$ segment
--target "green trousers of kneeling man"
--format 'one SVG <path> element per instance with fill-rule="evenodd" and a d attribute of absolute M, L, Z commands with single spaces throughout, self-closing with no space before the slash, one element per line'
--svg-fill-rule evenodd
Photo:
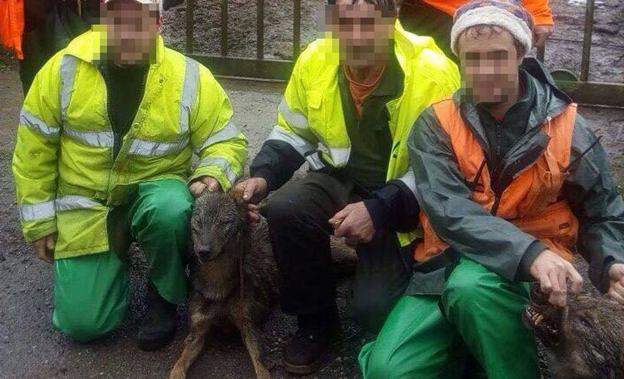
<path fill-rule="evenodd" d="M 485 376 L 490 379 L 531 379 L 539 377 L 535 340 L 531 331 L 524 326 L 521 315 L 529 300 L 529 289 L 527 283 L 512 283 L 474 261 L 462 258 L 449 276 L 444 290 L 441 295 L 406 295 L 401 298 L 390 314 L 376 340 L 364 345 L 359 356 L 359 362 L 364 378 L 370 379 L 407 378 L 430 379 L 462 378 L 466 370 L 466 363 L 471 355 L 484 370 Z M 479 376 L 474 371 L 470 376 Z"/>
<path fill-rule="evenodd" d="M 114 250 L 55 261 L 54 280 L 54 302 L 53 325 L 65 334 L 79 341 L 88 341 L 112 331 L 121 325 L 127 313 L 129 297 L 128 284 L 127 245 L 118 241 L 137 241 L 147 256 L 149 280 L 163 299 L 174 304 L 185 303 L 187 291 L 183 260 L 189 237 L 189 221 L 192 209 L 193 199 L 185 183 L 179 180 L 159 180 L 140 183 L 124 205 L 114 209 L 109 215 L 109 238 L 112 246 L 122 246 L 118 252 Z"/>

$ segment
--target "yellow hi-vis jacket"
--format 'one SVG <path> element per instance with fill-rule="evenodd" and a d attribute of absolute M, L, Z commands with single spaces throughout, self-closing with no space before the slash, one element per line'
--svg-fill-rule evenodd
<path fill-rule="evenodd" d="M 96 65 L 106 40 L 105 33 L 94 29 L 74 39 L 66 48 L 55 55 L 38 73 L 26 98 L 21 112 L 13 163 L 16 190 L 23 231 L 27 241 L 33 241 L 58 231 L 55 259 L 59 259 L 108 251 L 109 245 L 106 220 L 110 208 L 121 203 L 139 182 L 166 178 L 187 181 L 206 175 L 214 177 L 226 191 L 241 174 L 247 157 L 247 140 L 231 120 L 233 112 L 228 97 L 207 68 L 179 53 L 165 47 L 162 38 L 158 37 L 155 58 L 148 71 L 142 100 L 129 130 L 119 141 L 113 132 L 108 116 L 106 84 Z M 199 156 L 199 165 L 192 171 L 193 151 Z M 114 144 L 120 144 L 119 154 L 113 159 Z"/>
<path fill-rule="evenodd" d="M 278 122 L 267 140 L 278 140 L 288 143 L 306 159 L 312 169 L 321 169 L 326 163 L 335 168 L 345 167 L 349 160 L 351 145 L 344 118 L 337 75 L 340 66 L 338 40 L 330 38 L 317 40 L 307 47 L 296 63 L 282 101 L 278 108 Z M 460 79 L 457 67 L 437 46 L 432 38 L 419 36 L 405 31 L 397 20 L 394 37 L 395 54 L 404 73 L 404 83 L 402 96 L 385 104 L 390 117 L 389 125 L 393 141 L 386 180 L 399 179 L 415 192 L 414 174 L 409 168 L 407 139 L 412 126 L 421 112 L 431 104 L 449 96 L 459 88 Z M 408 246 L 418 234 L 414 232 L 398 234 L 402 246 Z"/>

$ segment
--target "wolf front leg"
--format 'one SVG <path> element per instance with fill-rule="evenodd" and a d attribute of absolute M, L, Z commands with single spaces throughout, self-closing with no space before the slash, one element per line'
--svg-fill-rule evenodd
<path fill-rule="evenodd" d="M 242 314 L 238 314 L 234 318 L 241 333 L 242 338 L 251 359 L 257 379 L 270 379 L 271 375 L 269 371 L 262 362 L 262 348 L 260 332 L 257 325 L 253 322 L 251 317 L 248 314 L 248 307 L 244 307 Z"/>
<path fill-rule="evenodd" d="M 177 361 L 169 376 L 169 379 L 184 379 L 189 368 L 193 363 L 201 352 L 204 346 L 206 335 L 213 323 L 214 317 L 208 308 L 204 306 L 206 300 L 198 293 L 194 291 L 189 301 L 190 327 L 190 331 L 184 343 L 184 348 L 180 357 Z"/>

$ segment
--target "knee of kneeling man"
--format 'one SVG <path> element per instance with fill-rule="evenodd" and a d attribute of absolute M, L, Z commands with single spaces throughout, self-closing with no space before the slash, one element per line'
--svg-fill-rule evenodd
<path fill-rule="evenodd" d="M 277 196 L 274 196 L 268 199 L 265 209 L 266 218 L 271 223 L 283 223 L 287 224 L 292 222 L 295 218 L 300 216 L 301 212 L 294 201 L 280 198 L 278 193 Z"/>
<path fill-rule="evenodd" d="M 365 328 L 367 331 L 376 332 L 382 327 L 386 317 L 390 310 L 390 306 L 388 302 L 382 299 L 371 297 L 355 296 L 351 304 L 351 307 L 354 315 L 363 328 Z"/>
<path fill-rule="evenodd" d="M 382 352 L 372 351 L 367 360 L 366 365 L 362 370 L 363 377 L 366 379 L 384 379 L 397 377 L 401 371 L 405 369 L 404 365 L 399 364 L 390 354 L 390 352 Z"/>
<path fill-rule="evenodd" d="M 488 289 L 480 283 L 478 279 L 467 276 L 459 278 L 454 278 L 447 283 L 447 287 L 443 294 L 443 302 L 447 304 L 457 304 L 461 306 L 469 306 L 482 299 L 484 294 Z"/>
<path fill-rule="evenodd" d="M 191 204 L 178 199 L 179 200 L 163 201 L 157 201 L 151 205 L 150 215 L 154 225 L 157 225 L 166 230 L 174 230 L 180 228 L 186 227 L 191 215 Z"/>
<path fill-rule="evenodd" d="M 89 342 L 102 336 L 113 330 L 117 326 L 109 325 L 100 318 L 98 317 L 90 317 L 79 312 L 69 315 L 59 315 L 57 311 L 55 311 L 53 322 L 56 328 L 57 328 L 65 335 L 79 342 Z"/>

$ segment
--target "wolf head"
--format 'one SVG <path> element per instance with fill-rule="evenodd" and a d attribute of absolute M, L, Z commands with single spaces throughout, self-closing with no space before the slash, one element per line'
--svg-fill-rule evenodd
<path fill-rule="evenodd" d="M 549 351 L 552 361 L 552 371 L 556 378 L 621 378 L 624 373 L 624 306 L 604 296 L 579 295 L 568 299 L 568 306 L 561 308 L 549 304 L 546 296 L 539 291 L 539 287 L 534 287 L 531 296 L 531 302 L 525 311 L 524 318 L 526 324 L 534 330 L 535 334 L 544 344 Z"/>
<path fill-rule="evenodd" d="M 229 254 L 233 259 L 241 256 L 245 250 L 242 245 L 248 237 L 249 229 L 245 205 L 233 195 L 217 192 L 204 191 L 202 195 L 195 200 L 191 221 L 191 229 L 194 255 L 202 264 L 220 258 L 224 254 Z"/>

